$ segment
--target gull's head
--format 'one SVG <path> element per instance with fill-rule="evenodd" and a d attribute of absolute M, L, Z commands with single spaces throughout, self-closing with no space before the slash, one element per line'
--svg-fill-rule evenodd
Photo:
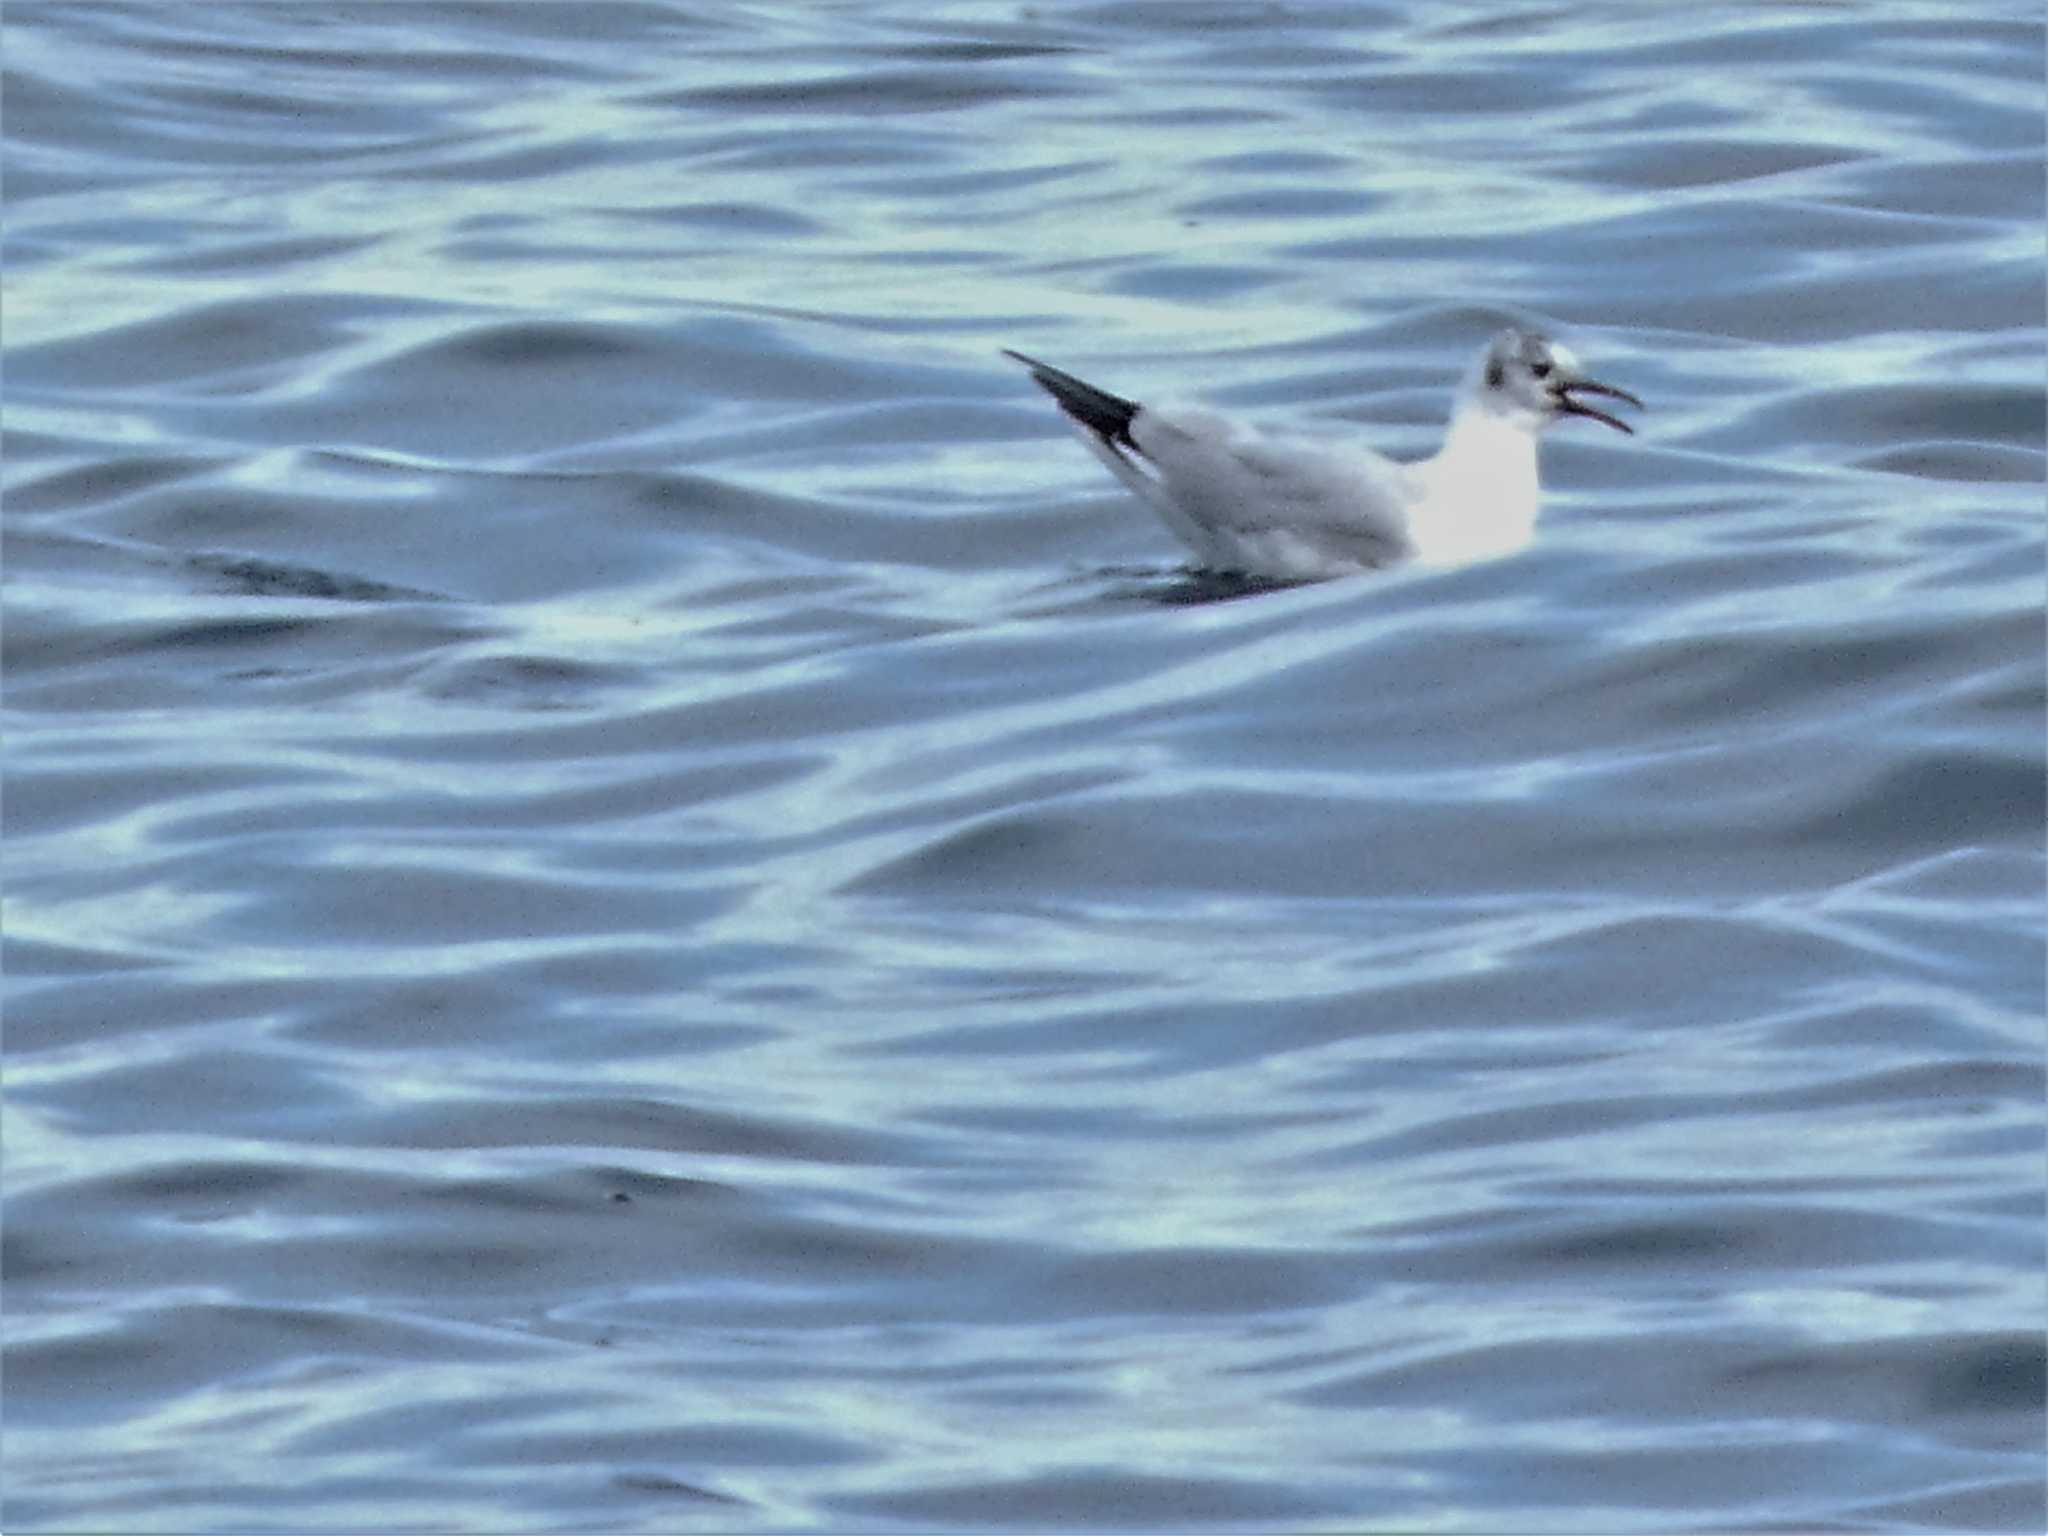
<path fill-rule="evenodd" d="M 1570 349 L 1533 330 L 1509 329 L 1495 336 L 1467 384 L 1468 402 L 1533 434 L 1568 416 L 1586 416 L 1629 434 L 1633 429 L 1616 417 L 1587 403 L 1580 397 L 1589 394 L 1617 399 L 1641 408 L 1642 402 L 1629 392 L 1588 378 Z"/>

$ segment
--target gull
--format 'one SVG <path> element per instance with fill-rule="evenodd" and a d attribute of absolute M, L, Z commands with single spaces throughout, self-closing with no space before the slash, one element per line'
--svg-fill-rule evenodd
<path fill-rule="evenodd" d="M 1632 427 L 1581 398 L 1590 394 L 1643 405 L 1632 393 L 1587 377 L 1569 348 L 1534 330 L 1508 329 L 1495 336 L 1462 381 L 1441 448 L 1429 459 L 1399 463 L 1360 444 L 1327 435 L 1269 431 L 1198 405 L 1137 404 L 1011 349 L 1003 352 L 1028 368 L 1106 467 L 1150 505 L 1205 569 L 1270 580 L 1313 581 L 1401 563 L 1451 567 L 1520 550 L 1533 538 L 1540 496 L 1536 439 L 1543 430 L 1569 416 L 1583 416 L 1630 434 Z"/>

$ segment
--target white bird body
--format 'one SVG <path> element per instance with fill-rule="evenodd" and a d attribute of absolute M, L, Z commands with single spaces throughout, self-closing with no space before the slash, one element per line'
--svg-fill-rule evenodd
<path fill-rule="evenodd" d="M 1399 563 L 1449 566 L 1514 552 L 1533 538 L 1540 502 L 1536 436 L 1545 426 L 1567 414 L 1588 415 L 1627 432 L 1626 424 L 1577 400 L 1571 391 L 1601 393 L 1640 404 L 1632 395 L 1583 377 L 1569 351 L 1531 333 L 1510 331 L 1495 340 L 1462 388 L 1439 453 L 1415 463 L 1399 463 L 1345 437 L 1269 431 L 1198 405 L 1149 406 L 1121 399 L 1018 353 L 1107 468 L 1148 502 L 1205 568 L 1279 580 L 1316 580 Z"/>

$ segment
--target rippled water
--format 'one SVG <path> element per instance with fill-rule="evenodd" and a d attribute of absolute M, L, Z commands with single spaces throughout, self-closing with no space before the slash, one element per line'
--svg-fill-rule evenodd
<path fill-rule="evenodd" d="M 2043 40 L 2035 5 L 1043 4 L 10 5 L 6 37 L 8 977 L 7 1530 L 2039 1530 L 2043 1521 Z M 1650 406 L 1640 436 L 1561 430 L 1540 543 L 1512 560 L 1243 596 L 1188 580 L 1169 537 L 1099 472 L 997 347 L 1020 346 L 1123 389 L 1355 420 L 1387 451 L 1425 452 L 1469 351 L 1506 316 L 1553 325 Z"/>

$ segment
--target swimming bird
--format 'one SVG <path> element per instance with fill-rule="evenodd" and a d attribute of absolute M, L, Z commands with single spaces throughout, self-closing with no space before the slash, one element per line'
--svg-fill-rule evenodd
<path fill-rule="evenodd" d="M 1441 448 L 1428 459 L 1401 463 L 1341 437 L 1265 430 L 1200 406 L 1138 404 L 1008 348 L 1004 353 L 1027 367 L 1106 467 L 1150 505 L 1205 569 L 1284 581 L 1317 580 L 1400 563 L 1449 566 L 1515 551 L 1532 539 L 1540 500 L 1537 454 L 1538 434 L 1565 417 L 1583 416 L 1630 434 L 1633 428 L 1582 398 L 1592 394 L 1642 406 L 1634 394 L 1588 377 L 1569 348 L 1534 330 L 1507 329 L 1495 336 L 1461 383 Z"/>

